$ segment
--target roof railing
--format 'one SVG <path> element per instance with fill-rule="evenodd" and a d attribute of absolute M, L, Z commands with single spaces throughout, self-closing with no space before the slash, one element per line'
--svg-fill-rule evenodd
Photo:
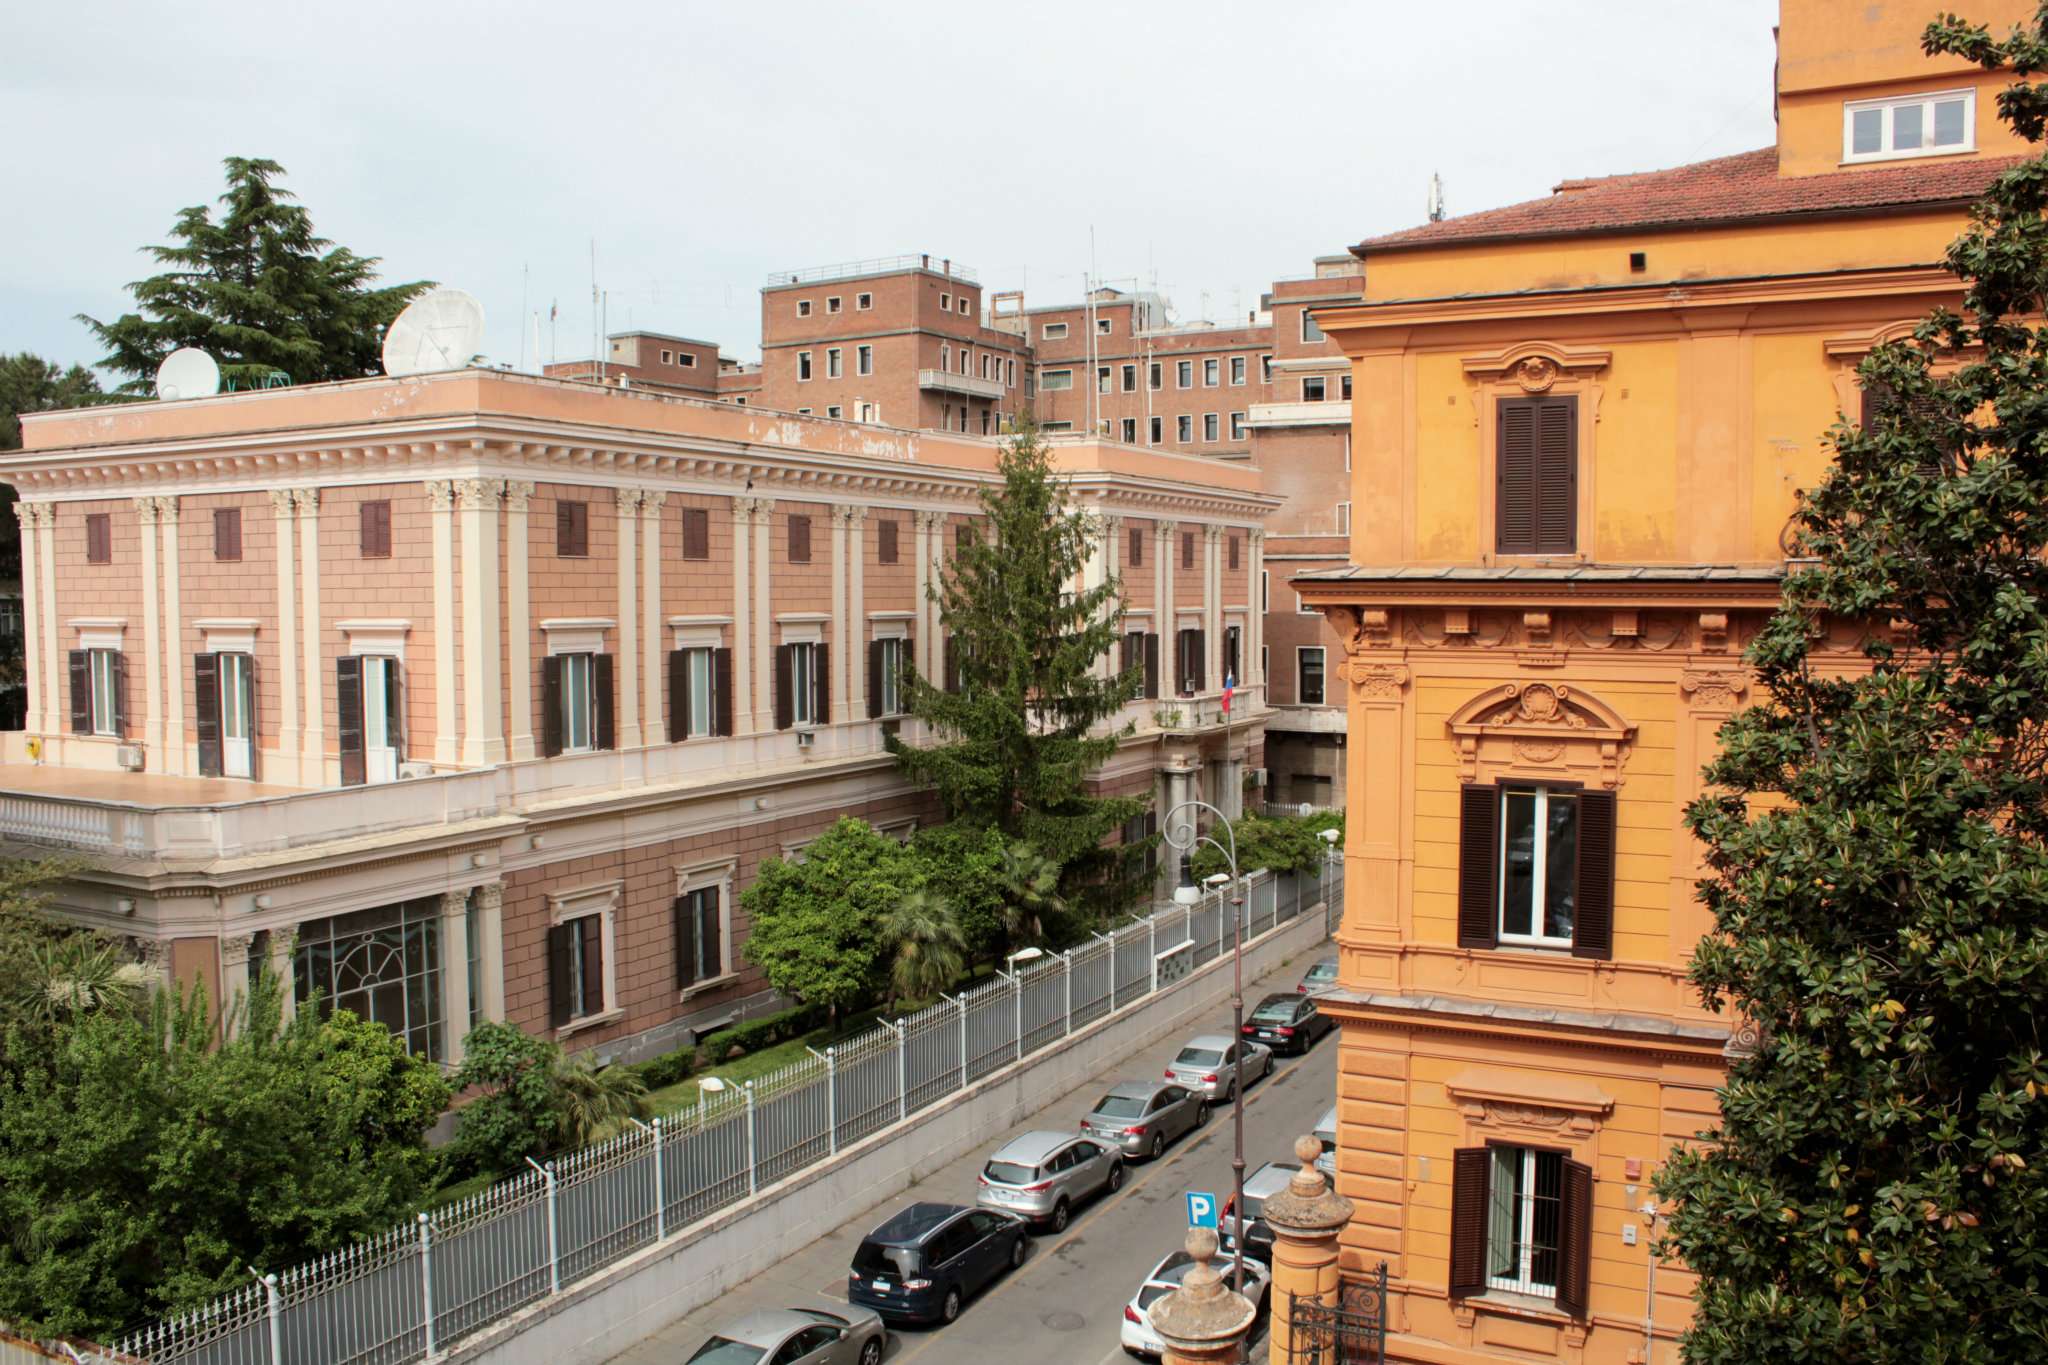
<path fill-rule="evenodd" d="M 935 257 L 929 254 L 909 254 L 894 257 L 876 258 L 797 270 L 772 272 L 767 276 L 765 288 L 784 287 L 859 276 L 892 273 L 909 270 L 927 270 L 969 283 L 978 284 L 978 272 L 949 258 Z"/>

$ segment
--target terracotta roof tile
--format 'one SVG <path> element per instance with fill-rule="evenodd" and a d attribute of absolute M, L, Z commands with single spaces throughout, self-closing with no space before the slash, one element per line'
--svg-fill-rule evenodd
<path fill-rule="evenodd" d="M 1550 197 L 1437 221 L 1365 240 L 1353 249 L 1359 253 L 1491 240 L 1594 233 L 1795 215 L 1825 215 L 1912 204 L 1968 201 L 1981 195 L 1996 175 L 2023 160 L 2019 157 L 1911 162 L 1889 167 L 1798 177 L 1780 177 L 1775 146 L 1666 170 L 1564 181 Z"/>

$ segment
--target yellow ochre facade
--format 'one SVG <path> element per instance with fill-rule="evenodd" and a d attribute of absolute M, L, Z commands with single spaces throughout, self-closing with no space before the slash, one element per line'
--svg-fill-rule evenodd
<path fill-rule="evenodd" d="M 1341 1245 L 1348 1278 L 1389 1263 L 1391 1360 L 1642 1362 L 1650 1316 L 1656 1362 L 1676 1361 L 1693 1279 L 1678 1263 L 1659 1264 L 1650 1301 L 1650 1178 L 1673 1146 L 1712 1124 L 1727 1052 L 1743 1044 L 1740 1022 L 1706 1012 L 1684 977 L 1692 946 L 1712 925 L 1693 891 L 1703 863 L 1682 819 L 1725 717 L 1754 699 L 1742 649 L 1775 605 L 1795 496 L 1827 467 L 1831 426 L 1861 419 L 1856 363 L 1961 291 L 1940 263 L 1975 197 L 2023 149 L 1995 119 L 1997 80 L 1918 50 L 1929 7 L 1784 0 L 1779 35 L 1777 146 L 1672 171 L 1564 183 L 1549 199 L 1444 221 L 1363 243 L 1365 300 L 1316 315 L 1353 366 L 1352 565 L 1294 581 L 1344 641 L 1350 757 L 1340 984 L 1325 1006 L 1341 1020 L 1337 1190 L 1356 1205 Z M 2028 5 L 2002 0 L 1971 11 L 2000 30 L 2026 17 Z M 1850 667 L 1865 626 L 1839 623 L 1829 639 Z"/>

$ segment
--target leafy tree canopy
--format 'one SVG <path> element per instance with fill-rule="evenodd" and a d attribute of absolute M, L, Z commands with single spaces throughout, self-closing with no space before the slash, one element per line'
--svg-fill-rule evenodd
<path fill-rule="evenodd" d="M 1862 385 L 1878 399 L 1864 428 L 1835 428 L 1836 465 L 1800 503 L 1802 541 L 1815 562 L 1787 576 L 1781 605 L 1749 652 L 1768 699 L 1729 722 L 1708 777 L 1719 789 L 1692 805 L 1687 819 L 1709 852 L 1712 877 L 1700 887 L 1719 932 L 1698 945 L 1690 971 L 1706 1000 L 1760 1026 L 1759 1049 L 1730 1067 L 1710 1143 L 1675 1156 L 1656 1181 L 1673 1208 L 1668 1243 L 1701 1277 L 1684 1350 L 1687 1361 L 2030 1361 L 2048 1357 L 2048 1065 L 2040 1030 L 2048 1011 L 2048 502 L 2048 347 L 2037 325 L 2048 304 L 2048 160 L 2038 156 L 1999 177 L 1947 257 L 1967 288 L 1962 313 L 1936 312 L 1909 343 L 1880 349 L 1861 366 Z M 2023 77 L 1999 97 L 2000 115 L 2036 145 L 2048 118 L 2048 91 L 2030 78 L 2048 66 L 2048 11 L 2004 40 L 1950 17 L 1928 28 L 1924 46 Z M 1867 669 L 1846 669 L 1814 652 L 1832 622 L 1870 629 Z"/>
<path fill-rule="evenodd" d="M 1075 589 L 1100 534 L 1097 522 L 1070 502 L 1065 481 L 1055 475 L 1048 445 L 1028 423 L 1003 443 L 998 462 L 999 480 L 981 493 L 982 523 L 958 538 L 935 586 L 957 690 L 913 674 L 908 681 L 908 710 L 940 736 L 935 743 L 914 746 L 889 738 L 904 772 L 935 789 L 949 820 L 999 829 L 1012 840 L 1024 840 L 1063 867 L 1069 889 L 1086 887 L 1099 903 L 1127 902 L 1134 889 L 1120 873 L 1123 851 L 1103 846 L 1107 835 L 1148 806 L 1145 797 L 1090 797 L 1085 785 L 1130 729 L 1109 725 L 1140 686 L 1135 674 L 1096 674 L 1096 662 L 1110 655 L 1122 636 L 1121 585 L 1113 576 L 1094 588 Z"/>
<path fill-rule="evenodd" d="M 743 954 L 762 969 L 773 987 L 804 1003 L 827 1006 L 836 1015 L 869 999 L 884 976 L 880 970 L 882 921 L 909 892 L 920 889 L 916 862 L 904 846 L 853 817 L 843 817 L 805 848 L 799 860 L 771 858 L 762 863 L 754 883 L 740 897 L 750 925 Z"/>
<path fill-rule="evenodd" d="M 1239 868 L 1244 874 L 1263 867 L 1277 874 L 1316 872 L 1327 859 L 1329 846 L 1320 836 L 1325 829 L 1343 830 L 1342 812 L 1321 812 L 1310 815 L 1265 817 L 1250 813 L 1233 822 Z M 1199 880 L 1228 870 L 1225 857 L 1206 843 L 1193 854 L 1192 871 Z M 1209 828 L 1208 833 L 1226 846 L 1230 841 L 1220 826 Z"/>
<path fill-rule="evenodd" d="M 25 414 L 94 405 L 116 400 L 103 391 L 94 372 L 75 364 L 66 369 L 29 352 L 0 356 L 0 450 L 18 449 L 22 443 L 20 417 Z"/>
<path fill-rule="evenodd" d="M 473 1172 L 518 1172 L 526 1159 L 539 1159 L 587 1144 L 630 1116 L 644 1118 L 649 1110 L 646 1082 L 638 1072 L 625 1066 L 596 1067 L 587 1052 L 570 1055 L 556 1041 L 530 1036 L 509 1022 L 486 1022 L 473 1029 L 464 1040 L 463 1059 L 452 1081 L 457 1092 L 474 1092 L 457 1116 L 456 1135 L 451 1154 L 458 1168 Z"/>
<path fill-rule="evenodd" d="M 919 884 L 943 898 L 953 909 L 970 961 L 998 957 L 1005 947 L 1009 909 L 1002 872 L 1007 842 L 1000 830 L 959 822 L 921 828 L 913 836 L 909 844 Z"/>
<path fill-rule="evenodd" d="M 129 285 L 139 309 L 109 322 L 79 317 L 110 351 L 101 366 L 127 376 L 122 392 L 148 393 L 161 360 L 181 346 L 202 347 L 220 363 L 224 383 L 254 385 L 278 370 L 300 385 L 381 374 L 380 351 L 384 329 L 427 282 L 376 287 L 378 258 L 360 256 L 315 234 L 310 213 L 276 182 L 285 168 L 271 160 L 228 157 L 224 162 L 227 183 L 217 216 L 204 204 L 181 210 L 169 231 L 174 243 L 146 248 L 166 271 Z"/>

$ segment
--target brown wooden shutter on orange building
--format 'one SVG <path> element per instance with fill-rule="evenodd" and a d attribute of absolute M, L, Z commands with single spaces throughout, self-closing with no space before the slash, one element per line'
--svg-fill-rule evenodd
<path fill-rule="evenodd" d="M 1142 528 L 1132 527 L 1129 531 L 1129 562 L 1131 567 L 1142 567 L 1144 562 L 1144 534 Z"/>
<path fill-rule="evenodd" d="M 561 656 L 550 656 L 542 659 L 541 716 L 541 744 L 543 756 L 556 756 L 562 752 L 564 744 L 563 685 L 564 664 Z"/>
<path fill-rule="evenodd" d="M 1458 890 L 1458 945 L 1465 948 L 1490 949 L 1497 945 L 1496 878 L 1498 857 L 1500 800 L 1497 786 L 1469 784 L 1460 789 L 1460 815 Z"/>
<path fill-rule="evenodd" d="M 680 742 L 688 737 L 692 718 L 689 713 L 688 650 L 676 649 L 669 651 L 667 658 L 667 738 L 670 743 Z"/>
<path fill-rule="evenodd" d="M 1448 1292 L 1454 1297 L 1480 1294 L 1486 1290 L 1486 1246 L 1488 1189 L 1491 1154 L 1483 1147 L 1457 1149 L 1454 1153 L 1450 1261 Z"/>
<path fill-rule="evenodd" d="M 613 655 L 599 653 L 591 656 L 592 688 L 595 714 L 594 747 L 599 750 L 611 750 L 616 748 L 614 715 L 615 697 L 615 672 Z"/>
<path fill-rule="evenodd" d="M 89 563 L 103 564 L 111 562 L 110 513 L 88 513 L 85 518 L 87 557 Z"/>
<path fill-rule="evenodd" d="M 730 737 L 733 733 L 733 673 L 732 650 L 724 647 L 713 650 L 713 698 L 714 712 L 712 730 L 715 735 Z"/>
<path fill-rule="evenodd" d="M 1181 568 L 1188 569 L 1195 567 L 1195 536 L 1193 532 L 1182 532 L 1181 559 Z"/>
<path fill-rule="evenodd" d="M 89 652 L 84 650 L 71 650 L 68 657 L 69 692 L 71 731 L 77 734 L 90 734 L 92 729 L 92 714 L 90 662 Z"/>
<path fill-rule="evenodd" d="M 364 728 L 362 661 L 359 656 L 342 656 L 336 662 L 337 740 L 341 780 L 344 785 L 363 785 L 366 781 L 366 752 Z"/>
<path fill-rule="evenodd" d="M 1570 554 L 1576 549 L 1577 399 L 1568 396 L 1497 400 L 1496 485 L 1496 537 L 1499 554 Z"/>
<path fill-rule="evenodd" d="M 898 538 L 898 525 L 895 520 L 887 519 L 877 522 L 877 558 L 879 564 L 895 564 L 899 562 Z"/>
<path fill-rule="evenodd" d="M 574 950 L 577 927 L 574 922 L 551 926 L 548 931 L 550 1026 L 557 1028 L 567 1025 L 573 1017 L 574 993 L 573 986 Z"/>
<path fill-rule="evenodd" d="M 709 560 L 709 511 L 703 508 L 684 507 L 681 513 L 682 557 L 687 560 Z"/>
<path fill-rule="evenodd" d="M 556 503 L 557 537 L 557 557 L 586 557 L 588 553 L 588 506 L 585 502 L 563 500 Z"/>
<path fill-rule="evenodd" d="M 687 988 L 697 981 L 698 948 L 696 928 L 694 898 L 689 895 L 675 897 L 672 903 L 676 984 L 678 988 Z"/>
<path fill-rule="evenodd" d="M 221 561 L 239 561 L 242 557 L 242 529 L 241 512 L 239 508 L 216 508 L 213 514 L 214 521 L 215 559 Z"/>
<path fill-rule="evenodd" d="M 392 554 L 390 512 L 390 502 L 386 500 L 371 500 L 360 503 L 359 554 L 366 558 L 388 558 Z"/>
<path fill-rule="evenodd" d="M 793 687 L 791 658 L 795 645 L 783 644 L 776 647 L 774 659 L 774 725 L 777 730 L 790 728 L 793 723 Z"/>
<path fill-rule="evenodd" d="M 787 524 L 787 546 L 788 562 L 795 564 L 809 563 L 811 559 L 811 522 L 809 517 L 804 515 L 790 515 Z"/>
<path fill-rule="evenodd" d="M 1587 1319 L 1590 1282 L 1591 1223 L 1593 1200 L 1593 1173 L 1588 1165 L 1568 1159 L 1563 1162 L 1563 1184 L 1561 1200 L 1556 1301 L 1558 1309 L 1576 1319 Z"/>
<path fill-rule="evenodd" d="M 221 776 L 223 763 L 223 751 L 220 720 L 221 714 L 218 653 L 205 652 L 194 655 L 196 741 L 201 776 Z"/>
<path fill-rule="evenodd" d="M 1587 790 L 1580 792 L 1573 944 L 1574 957 L 1604 960 L 1612 957 L 1617 804 L 1613 791 Z"/>

